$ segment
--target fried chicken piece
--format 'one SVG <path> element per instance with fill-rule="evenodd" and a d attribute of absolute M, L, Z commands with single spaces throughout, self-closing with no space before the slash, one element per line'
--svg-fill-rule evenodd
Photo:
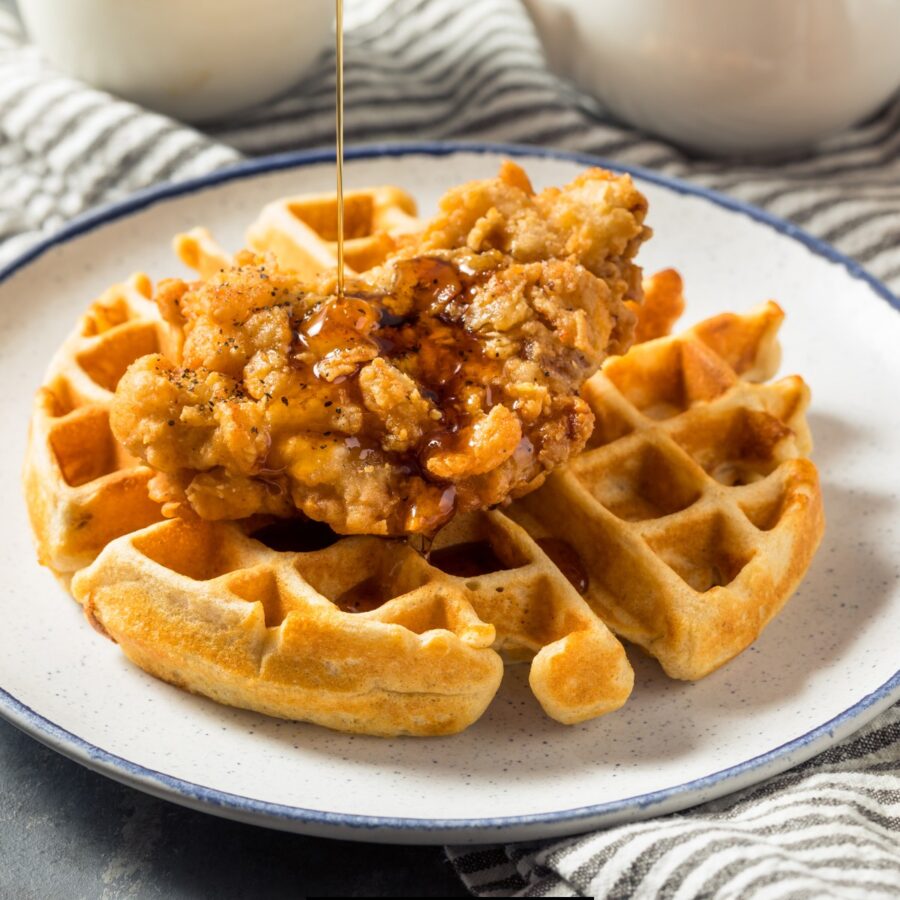
<path fill-rule="evenodd" d="M 627 349 L 635 319 L 625 302 L 641 275 L 631 259 L 642 236 L 645 205 L 628 180 L 599 173 L 560 190 L 558 206 L 532 192 L 522 170 L 507 165 L 498 179 L 466 186 L 443 201 L 443 211 L 427 231 L 421 248 L 408 249 L 337 294 L 333 279 L 309 286 L 268 260 L 247 253 L 204 283 L 165 282 L 158 288 L 159 309 L 177 334 L 175 359 L 155 354 L 136 361 L 120 380 L 110 414 L 116 439 L 159 472 L 151 485 L 155 498 L 170 504 L 187 503 L 201 517 L 215 519 L 304 513 L 342 533 L 432 534 L 456 512 L 496 505 L 538 486 L 547 472 L 584 447 L 594 420 L 578 390 L 609 353 Z M 585 223 L 572 210 L 588 215 L 584 192 L 606 204 Z M 627 209 L 632 227 L 606 221 Z M 483 211 L 476 217 L 468 201 L 476 196 Z"/>
<path fill-rule="evenodd" d="M 598 168 L 588 169 L 563 188 L 549 188 L 536 195 L 526 174 L 516 163 L 505 161 L 497 178 L 467 183 L 448 191 L 441 201 L 438 215 L 429 223 L 415 251 L 465 247 L 477 252 L 499 250 L 518 263 L 560 258 L 579 263 L 606 283 L 614 300 L 641 300 L 641 269 L 632 262 L 640 246 L 653 233 L 643 224 L 648 202 L 629 178 Z"/>

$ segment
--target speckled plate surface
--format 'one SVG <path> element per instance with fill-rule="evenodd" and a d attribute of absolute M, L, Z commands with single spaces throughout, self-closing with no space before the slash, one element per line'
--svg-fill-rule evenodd
<path fill-rule="evenodd" d="M 751 208 L 645 173 L 635 173 L 651 202 L 650 222 L 657 233 L 641 256 L 647 270 L 675 265 L 687 279 L 688 323 L 723 310 L 742 311 L 771 296 L 786 308 L 783 373 L 802 372 L 813 388 L 812 424 L 829 525 L 819 555 L 799 592 L 753 648 L 697 685 L 670 681 L 652 661 L 631 653 L 637 676 L 633 697 L 622 711 L 584 725 L 566 728 L 546 719 L 527 689 L 525 668 L 509 668 L 500 692 L 485 717 L 463 735 L 448 738 L 385 740 L 336 734 L 314 726 L 277 721 L 188 695 L 142 673 L 89 627 L 77 606 L 35 561 L 19 480 L 31 399 L 50 356 L 93 295 L 138 268 L 155 278 L 181 272 L 169 249 L 172 234 L 196 224 L 207 224 L 228 247 L 239 247 L 244 229 L 264 201 L 286 193 L 331 189 L 334 164 L 320 154 L 259 161 L 201 182 L 156 191 L 82 221 L 0 274 L 0 376 L 5 389 L 1 476 L 5 513 L 0 529 L 0 713 L 44 743 L 111 777 L 191 807 L 279 828 L 350 839 L 411 842 L 518 840 L 580 832 L 591 827 L 680 809 L 756 782 L 801 761 L 856 729 L 899 696 L 900 564 L 896 551 L 900 526 L 900 316 L 888 291 L 825 246 Z M 427 214 L 444 188 L 467 179 L 492 175 L 503 155 L 519 154 L 537 186 L 564 182 L 593 160 L 516 148 L 428 146 L 365 149 L 351 155 L 346 176 L 350 188 L 393 182 L 413 191 Z"/>

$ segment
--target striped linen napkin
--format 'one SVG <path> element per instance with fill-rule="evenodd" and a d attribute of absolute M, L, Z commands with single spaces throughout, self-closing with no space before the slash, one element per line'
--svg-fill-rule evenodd
<path fill-rule="evenodd" d="M 853 737 L 788 772 L 746 790 L 682 813 L 543 844 L 448 848 L 448 857 L 471 891 L 478 896 L 587 896 L 617 900 L 629 898 L 767 898 L 811 898 L 900 898 L 900 706 L 895 706 Z"/>
<path fill-rule="evenodd" d="M 771 165 L 697 158 L 609 120 L 597 103 L 548 73 L 531 23 L 517 0 L 346 0 L 346 135 L 348 143 L 397 139 L 465 139 L 542 144 L 650 168 L 731 194 L 793 221 L 835 245 L 900 293 L 900 97 L 863 125 L 821 144 L 806 158 Z M 746 791 L 681 814 L 544 844 L 448 849 L 449 857 L 467 886 L 477 895 L 717 898 L 900 897 L 900 705 L 855 736 L 804 765 Z M 177 180 L 213 171 L 249 155 L 333 144 L 334 55 L 326 53 L 301 86 L 269 104 L 200 132 L 54 73 L 26 42 L 14 15 L 0 8 L 0 265 L 80 212 L 163 180 Z"/>

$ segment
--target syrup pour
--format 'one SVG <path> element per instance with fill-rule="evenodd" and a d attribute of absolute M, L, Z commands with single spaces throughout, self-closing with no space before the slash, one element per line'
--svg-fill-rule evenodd
<path fill-rule="evenodd" d="M 415 371 L 422 391 L 443 413 L 416 445 L 402 452 L 384 450 L 378 442 L 364 437 L 337 435 L 356 461 L 368 460 L 371 465 L 388 462 L 410 479 L 403 515 L 415 523 L 414 530 L 433 538 L 457 511 L 473 508 L 472 496 L 460 496 L 458 487 L 430 474 L 427 461 L 434 453 L 464 449 L 467 438 L 466 427 L 470 422 L 465 401 L 466 391 L 473 385 L 485 385 L 487 406 L 493 403 L 492 385 L 498 383 L 503 362 L 488 357 L 481 342 L 466 326 L 463 317 L 471 294 L 487 276 L 485 272 L 470 274 L 468 269 L 438 258 L 425 256 L 396 262 L 394 283 L 388 292 L 364 292 L 349 284 L 343 297 L 330 299 L 300 318 L 292 318 L 293 339 L 292 356 L 299 380 L 328 382 L 328 404 L 340 407 L 346 402 L 361 405 L 357 375 L 362 363 L 356 363 L 354 371 L 329 376 L 336 347 L 374 351 L 402 369 L 407 365 Z M 525 438 L 514 459 L 521 465 L 529 465 L 537 449 Z M 422 539 L 419 551 L 426 555 L 431 543 Z M 371 359 L 371 352 L 362 352 L 360 358 Z"/>
<path fill-rule="evenodd" d="M 288 519 L 281 519 L 254 530 L 250 536 L 273 550 L 280 552 L 313 552 L 324 549 L 341 539 L 327 524 L 309 519 L 299 517 Z"/>
<path fill-rule="evenodd" d="M 443 547 L 432 552 L 428 560 L 431 565 L 455 577 L 470 578 L 506 570 L 510 568 L 498 556 L 489 542 L 482 540 L 459 543 Z"/>
<path fill-rule="evenodd" d="M 344 200 L 343 187 L 344 141 L 343 115 L 344 111 L 343 46 L 343 0 L 335 0 L 336 26 L 336 176 L 337 198 L 337 266 L 338 296 L 342 297 L 344 293 Z"/>
<path fill-rule="evenodd" d="M 579 593 L 585 596 L 590 584 L 590 578 L 583 561 L 578 553 L 572 545 L 563 539 L 551 537 L 543 537 L 536 540 L 538 545 Z"/>

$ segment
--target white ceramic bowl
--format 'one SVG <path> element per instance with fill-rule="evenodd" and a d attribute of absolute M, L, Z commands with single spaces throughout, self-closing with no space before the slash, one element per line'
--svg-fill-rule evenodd
<path fill-rule="evenodd" d="M 18 0 L 28 32 L 53 64 L 63 71 L 90 84 L 175 117 L 191 121 L 210 120 L 264 101 L 294 84 L 327 44 L 335 6 L 329 0 L 110 0 Z"/>
<path fill-rule="evenodd" d="M 799 149 L 853 124 L 879 108 L 900 86 L 900 2 L 896 0 L 602 0 L 524 0 L 534 18 L 553 68 L 599 98 L 614 114 L 643 129 L 691 148 L 719 154 L 756 154 Z"/>

